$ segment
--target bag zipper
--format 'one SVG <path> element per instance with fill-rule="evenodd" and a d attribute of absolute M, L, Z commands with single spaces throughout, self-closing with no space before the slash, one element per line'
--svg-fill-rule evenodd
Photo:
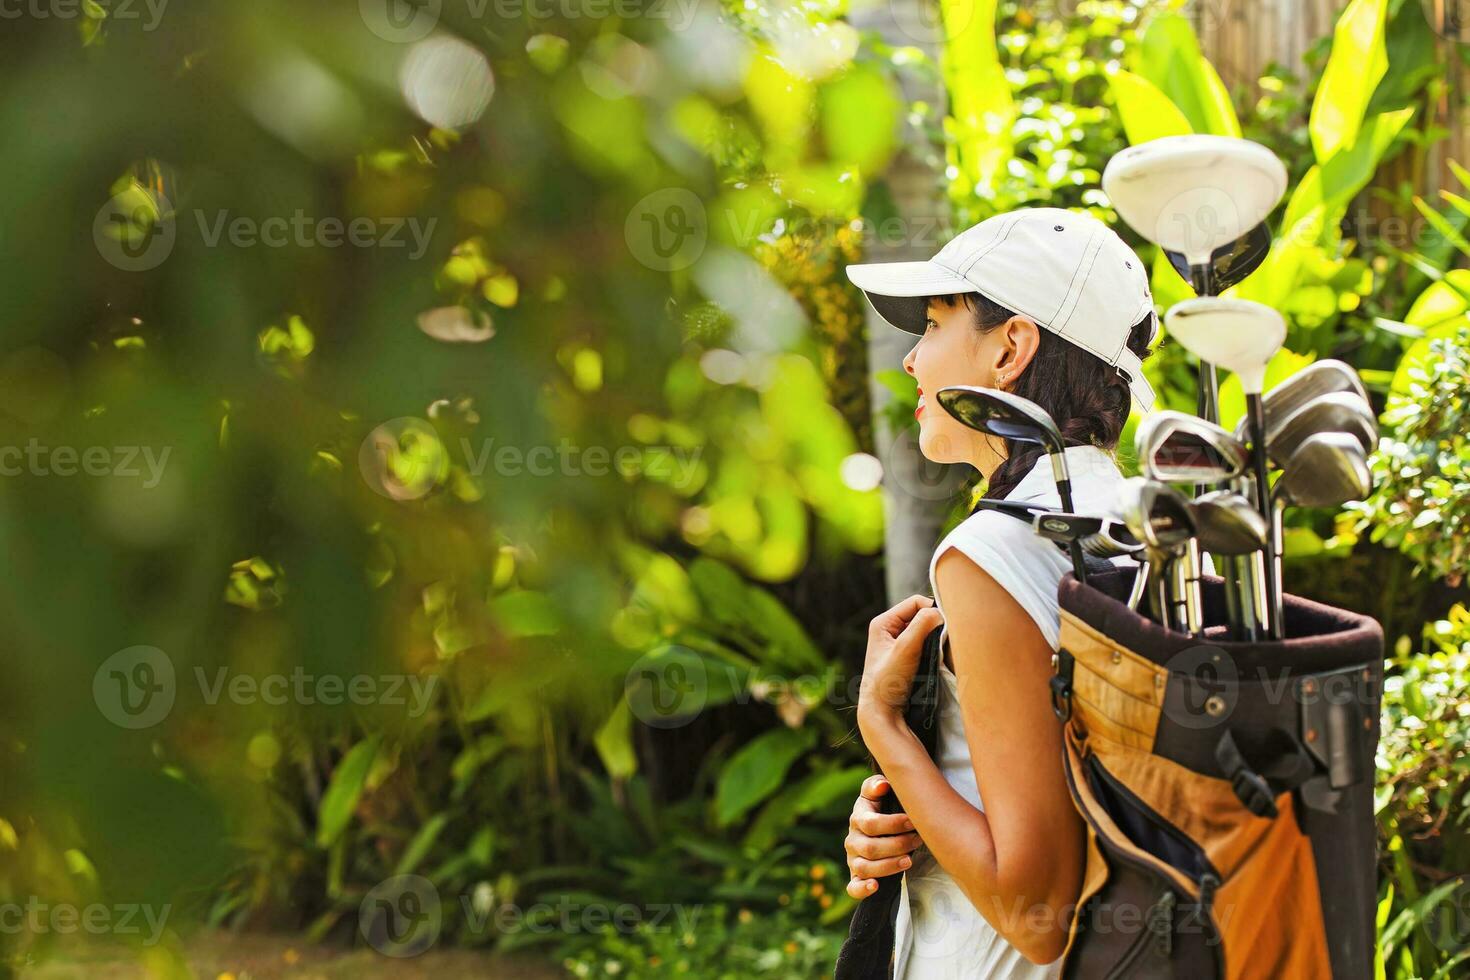
<path fill-rule="evenodd" d="M 1201 874 L 1197 876 L 1183 869 L 1178 869 L 1198 884 L 1208 877 L 1213 877 L 1218 884 L 1220 875 L 1201 846 L 1164 818 L 1101 765 L 1096 756 L 1091 756 L 1086 763 L 1110 789 L 1116 792 L 1128 802 L 1153 826 L 1195 856 L 1198 866 L 1202 869 Z"/>
<path fill-rule="evenodd" d="M 1219 876 L 1212 871 L 1202 875 L 1198 884 L 1189 876 L 1138 847 L 1126 839 L 1119 841 L 1107 836 L 1090 807 L 1082 803 L 1082 798 L 1078 790 L 1074 770 L 1068 757 L 1064 770 L 1070 792 L 1077 803 L 1079 812 L 1097 839 L 1108 843 L 1107 853 L 1111 856 L 1134 868 L 1172 882 L 1191 899 L 1215 934 L 1214 941 L 1208 941 L 1216 969 L 1216 980 L 1224 980 L 1226 975 L 1223 951 L 1223 936 L 1211 917 L 1214 892 L 1220 882 Z M 1167 947 L 1172 953 L 1172 927 Z M 1141 941 L 1132 946 L 1130 950 L 1143 945 Z M 1076 914 L 1080 915 L 1083 909 L 1079 908 Z M 1159 906 L 1156 902 L 1151 911 Z"/>

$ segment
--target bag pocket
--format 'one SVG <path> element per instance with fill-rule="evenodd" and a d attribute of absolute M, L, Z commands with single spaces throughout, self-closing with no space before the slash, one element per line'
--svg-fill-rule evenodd
<path fill-rule="evenodd" d="M 1082 980 L 1105 978 L 1224 980 L 1223 945 L 1211 906 L 1219 878 L 1202 848 L 1131 794 L 1090 754 L 1084 758 L 1069 735 L 1066 772 L 1070 790 L 1087 827 L 1089 864 L 1103 863 L 1104 874 L 1089 866 L 1085 878 L 1095 886 L 1090 895 L 1085 890 L 1074 919 L 1062 976 Z"/>

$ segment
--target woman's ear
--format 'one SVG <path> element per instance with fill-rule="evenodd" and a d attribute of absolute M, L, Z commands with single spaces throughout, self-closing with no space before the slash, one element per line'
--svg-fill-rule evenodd
<path fill-rule="evenodd" d="M 1041 328 L 1028 317 L 1017 315 L 1007 320 L 999 332 L 1001 342 L 997 354 L 996 373 L 1014 381 L 1023 372 L 1035 356 L 1040 344 L 1039 336 Z"/>

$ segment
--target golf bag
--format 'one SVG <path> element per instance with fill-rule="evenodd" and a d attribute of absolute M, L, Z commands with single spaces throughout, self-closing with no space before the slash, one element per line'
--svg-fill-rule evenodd
<path fill-rule="evenodd" d="M 1120 569 L 1079 581 L 1066 575 L 1059 588 L 1061 635 L 1052 684 L 1053 708 L 1065 724 L 1065 770 L 1069 788 L 1086 827 L 1086 867 L 1061 969 L 1066 980 L 1101 978 L 1369 978 L 1373 975 L 1376 845 L 1372 792 L 1382 681 L 1382 631 L 1376 620 L 1292 596 L 1285 597 L 1286 641 L 1226 642 L 1167 630 L 1126 606 L 1133 570 Z M 1206 576 L 1202 582 L 1206 625 L 1225 622 L 1223 580 Z"/>

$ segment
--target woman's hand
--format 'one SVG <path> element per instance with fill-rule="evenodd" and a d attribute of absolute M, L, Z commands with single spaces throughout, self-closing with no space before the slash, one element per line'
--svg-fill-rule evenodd
<path fill-rule="evenodd" d="M 899 873 L 911 865 L 910 853 L 923 843 L 906 814 L 885 814 L 880 811 L 878 801 L 886 793 L 891 792 L 890 783 L 879 774 L 865 780 L 850 817 L 850 831 L 844 843 L 851 876 L 845 891 L 853 898 L 860 900 L 876 892 L 877 878 Z"/>
<path fill-rule="evenodd" d="M 858 717 L 860 729 L 871 723 L 890 723 L 902 718 L 926 637 L 943 619 L 930 597 L 914 595 L 871 620 L 859 696 Z"/>

